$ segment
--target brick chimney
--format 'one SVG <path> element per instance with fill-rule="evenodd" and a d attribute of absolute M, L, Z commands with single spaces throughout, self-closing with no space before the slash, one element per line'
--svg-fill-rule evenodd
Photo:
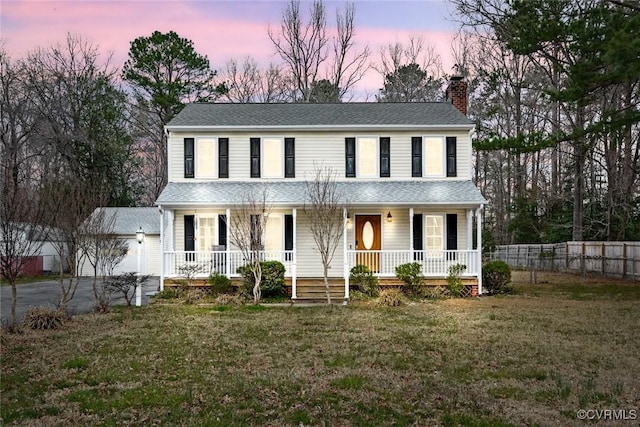
<path fill-rule="evenodd" d="M 446 90 L 446 97 L 447 101 L 453 104 L 462 114 L 467 115 L 467 83 L 464 81 L 462 76 L 452 76 L 450 79 L 449 85 Z"/>

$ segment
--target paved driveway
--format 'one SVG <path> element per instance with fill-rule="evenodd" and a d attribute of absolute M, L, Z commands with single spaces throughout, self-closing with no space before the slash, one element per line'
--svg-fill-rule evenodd
<path fill-rule="evenodd" d="M 27 309 L 33 306 L 48 306 L 53 308 L 59 300 L 61 292 L 59 281 L 55 280 L 49 280 L 47 281 L 21 284 L 17 286 L 17 304 L 16 311 L 18 320 L 22 319 Z M 73 299 L 68 305 L 70 312 L 74 314 L 86 313 L 91 311 L 94 303 L 92 286 L 93 278 L 81 278 L 76 292 Z M 0 287 L 0 316 L 3 322 L 11 318 L 11 287 L 6 285 Z M 150 298 L 145 294 L 148 292 L 157 291 L 159 284 L 159 278 L 155 277 L 151 277 L 143 287 L 142 292 L 142 304 L 147 304 Z M 111 304 L 125 304 L 125 299 L 115 294 Z"/>

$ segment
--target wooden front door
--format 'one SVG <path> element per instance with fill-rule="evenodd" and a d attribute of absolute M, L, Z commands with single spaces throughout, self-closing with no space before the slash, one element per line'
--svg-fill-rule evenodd
<path fill-rule="evenodd" d="M 364 253 L 356 253 L 356 263 L 360 265 L 366 265 L 371 271 L 376 273 L 380 271 L 380 252 L 372 253 L 368 251 L 381 251 L 381 215 L 356 215 L 356 250 Z"/>

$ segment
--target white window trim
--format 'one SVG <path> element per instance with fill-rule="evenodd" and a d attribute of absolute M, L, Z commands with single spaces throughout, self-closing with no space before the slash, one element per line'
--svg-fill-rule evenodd
<path fill-rule="evenodd" d="M 442 258 L 446 249 L 446 214 L 439 212 L 430 212 L 428 213 L 422 213 L 423 217 L 423 234 L 422 238 L 423 242 L 423 246 L 426 257 L 431 259 Z M 438 253 L 434 253 L 432 249 L 427 248 L 427 223 L 426 216 L 440 217 L 442 226 L 441 238 L 442 246 L 438 251 Z"/>
<path fill-rule="evenodd" d="M 263 240 L 265 251 L 268 245 L 267 240 L 268 229 L 267 231 L 268 225 L 270 220 L 274 220 L 279 222 L 280 232 L 280 243 L 279 248 L 272 248 L 267 250 L 272 251 L 278 251 L 282 252 L 284 249 L 285 241 L 284 243 L 285 238 L 284 221 L 284 213 L 270 213 L 265 224 L 265 229 L 263 233 Z"/>
<path fill-rule="evenodd" d="M 195 226 L 194 234 L 196 239 L 196 243 L 195 245 L 196 251 L 200 251 L 200 242 L 201 238 L 200 233 L 200 221 L 203 217 L 208 219 L 213 218 L 214 220 L 214 226 L 213 241 L 210 246 L 219 244 L 219 229 L 218 220 L 219 214 L 215 213 L 199 213 L 195 215 L 195 221 L 194 228 Z M 209 251 L 213 248 L 206 249 L 205 247 L 205 251 Z"/>
<path fill-rule="evenodd" d="M 380 178 L 380 141 L 379 136 L 369 135 L 362 135 L 356 137 L 355 151 L 356 161 L 355 167 L 356 169 L 356 178 L 373 179 Z M 359 141 L 362 139 L 375 139 L 375 155 L 374 159 L 375 171 L 373 175 L 364 177 L 361 172 L 360 163 L 362 157 L 360 153 L 359 146 Z"/>
<path fill-rule="evenodd" d="M 284 178 L 285 166 L 286 161 L 285 156 L 284 137 L 278 136 L 270 136 L 266 137 L 260 137 L 260 158 L 261 178 Z M 280 153 L 281 167 L 278 175 L 266 175 L 265 160 L 266 160 L 265 151 L 265 139 L 272 140 L 279 140 L 280 149 Z"/>
<path fill-rule="evenodd" d="M 446 177 L 446 148 L 445 144 L 446 138 L 444 135 L 422 135 L 422 150 L 423 152 L 422 159 L 423 177 L 434 178 L 442 178 Z M 427 167 L 427 161 L 429 157 L 429 154 L 427 150 L 426 143 L 427 138 L 432 139 L 440 138 L 441 147 L 441 162 L 442 174 L 429 174 Z"/>
<path fill-rule="evenodd" d="M 202 137 L 196 137 L 194 141 L 194 179 L 202 179 L 207 180 L 214 179 L 218 177 L 219 144 L 218 137 L 200 136 Z M 210 176 L 201 176 L 199 169 L 199 162 L 200 156 L 198 147 L 201 140 L 209 140 L 213 141 L 213 148 L 214 152 L 212 160 L 213 164 L 212 172 Z"/>

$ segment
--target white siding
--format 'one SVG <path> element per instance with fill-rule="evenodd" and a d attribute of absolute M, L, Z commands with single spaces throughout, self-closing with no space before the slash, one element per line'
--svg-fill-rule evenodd
<path fill-rule="evenodd" d="M 173 182 L 189 181 L 193 182 L 202 180 L 197 178 L 184 179 L 184 137 L 229 137 L 229 180 L 250 180 L 249 141 L 250 137 L 273 138 L 295 137 L 295 158 L 296 180 L 303 180 L 310 177 L 316 167 L 331 167 L 336 173 L 339 179 L 345 179 L 345 137 L 373 136 L 377 138 L 385 136 L 390 137 L 391 177 L 381 179 L 416 179 L 411 177 L 411 136 L 457 136 L 457 179 L 471 179 L 471 140 L 467 131 L 445 132 L 397 131 L 373 132 L 361 131 L 363 132 L 309 132 L 287 133 L 268 132 L 204 133 L 172 133 L 169 139 L 169 180 Z"/>
<path fill-rule="evenodd" d="M 299 277 L 323 277 L 323 266 L 312 234 L 309 228 L 309 223 L 305 214 L 299 208 L 297 218 L 297 271 Z M 342 239 L 337 248 L 330 268 L 328 274 L 329 277 L 343 277 L 343 249 L 344 247 Z"/>
<path fill-rule="evenodd" d="M 146 234 L 145 239 L 144 247 L 137 243 L 135 236 L 129 235 L 124 235 L 118 236 L 127 242 L 128 246 L 128 251 L 125 257 L 115 268 L 113 272 L 114 275 L 137 271 L 137 262 L 138 250 L 142 250 L 141 269 L 142 274 L 154 276 L 159 276 L 161 271 L 160 264 L 161 259 L 160 236 Z M 94 270 L 89 260 L 86 260 L 79 275 L 92 277 L 94 274 Z"/>

